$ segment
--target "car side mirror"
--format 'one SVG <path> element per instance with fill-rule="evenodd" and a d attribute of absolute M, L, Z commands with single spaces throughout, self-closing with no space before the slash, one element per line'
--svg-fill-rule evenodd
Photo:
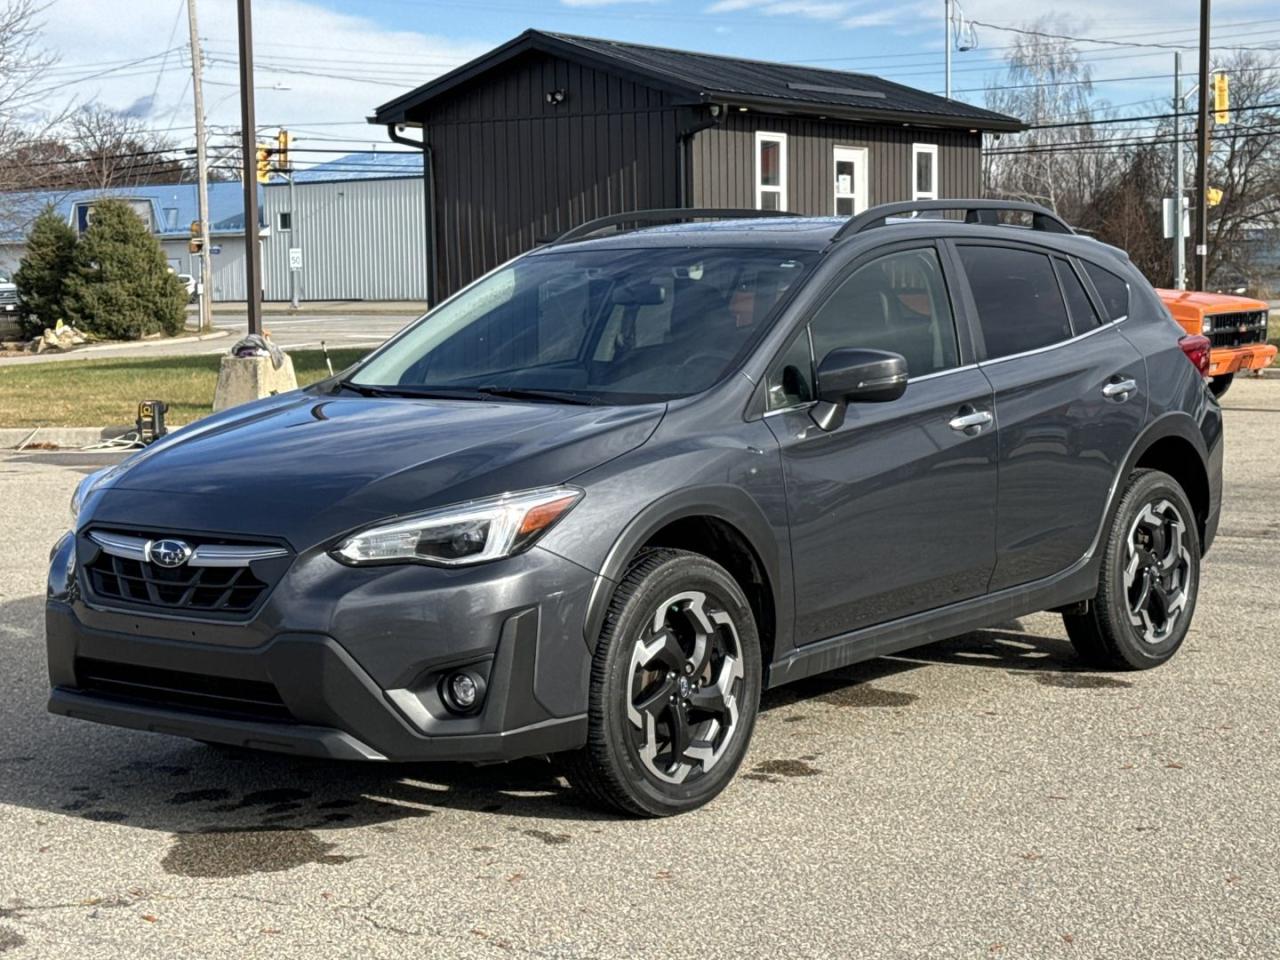
<path fill-rule="evenodd" d="M 839 348 L 829 352 L 819 364 L 816 373 L 818 402 L 812 409 L 812 418 L 821 429 L 829 431 L 838 428 L 843 421 L 848 403 L 890 402 L 902 396 L 908 383 L 907 362 L 903 356 L 892 352 L 857 348 Z"/>

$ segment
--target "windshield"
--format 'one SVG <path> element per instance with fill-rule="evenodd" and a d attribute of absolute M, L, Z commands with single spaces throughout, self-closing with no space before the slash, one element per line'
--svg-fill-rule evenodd
<path fill-rule="evenodd" d="M 544 253 L 512 262 L 426 316 L 395 341 L 373 355 L 347 382 L 354 386 L 404 393 L 506 393 L 534 399 L 539 390 L 558 395 L 543 398 L 612 403 L 653 402 L 701 392 L 722 377 L 735 359 L 764 332 L 777 301 L 805 274 L 817 254 L 752 248 L 659 248 Z"/>

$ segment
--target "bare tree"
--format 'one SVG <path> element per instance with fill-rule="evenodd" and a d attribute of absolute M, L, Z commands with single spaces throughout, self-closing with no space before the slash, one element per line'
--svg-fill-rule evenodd
<path fill-rule="evenodd" d="M 181 159 L 175 158 L 175 146 L 168 138 L 150 132 L 142 120 L 92 103 L 76 111 L 69 117 L 67 133 L 79 162 L 66 175 L 75 180 L 77 185 L 102 189 L 151 183 L 172 183 L 179 181 L 184 169 Z"/>
<path fill-rule="evenodd" d="M 1028 33 L 1019 35 L 1006 54 L 1007 72 L 998 84 L 989 85 L 985 98 L 988 108 L 1017 117 L 1034 129 L 989 141 L 984 156 L 984 180 L 988 193 L 996 196 L 1029 200 L 1047 205 L 1069 220 L 1079 219 L 1100 186 L 1106 182 L 1111 166 L 1105 147 L 1112 134 L 1092 122 L 1109 115 L 1109 104 L 1094 97 L 1090 70 L 1070 41 Z M 1054 21 L 1044 17 L 1027 29 L 1044 33 L 1054 32 Z"/>
<path fill-rule="evenodd" d="M 1209 252 L 1208 273 L 1215 286 L 1233 285 L 1238 278 L 1254 289 L 1275 284 L 1276 277 L 1263 277 L 1266 246 L 1274 247 L 1280 234 L 1280 57 L 1272 53 L 1239 50 L 1215 66 L 1230 78 L 1232 111 L 1229 124 L 1212 129 L 1209 174 L 1210 185 L 1223 191 L 1220 204 L 1209 210 Z"/>
<path fill-rule="evenodd" d="M 1076 226 L 1100 240 L 1125 250 L 1133 262 L 1154 285 L 1169 285 L 1173 270 L 1171 241 L 1164 239 L 1161 199 L 1171 193 L 1171 167 L 1168 145 L 1149 143 L 1111 151 L 1109 177 L 1100 184 L 1089 205 L 1075 222 Z"/>
<path fill-rule="evenodd" d="M 2 197 L 4 192 L 38 187 L 51 168 L 57 166 L 47 162 L 55 157 L 56 151 L 44 145 L 48 132 L 62 117 L 56 110 L 51 117 L 47 107 L 48 91 L 42 87 L 42 78 L 57 59 L 39 45 L 40 15 L 44 8 L 35 0 L 0 0 L 0 213 L 11 223 L 20 225 L 39 213 L 39 203 L 29 211 L 20 209 L 21 200 Z"/>

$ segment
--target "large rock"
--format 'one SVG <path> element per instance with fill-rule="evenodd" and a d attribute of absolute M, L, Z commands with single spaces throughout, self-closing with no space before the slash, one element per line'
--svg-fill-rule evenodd
<path fill-rule="evenodd" d="M 214 412 L 258 399 L 296 389 L 297 383 L 291 358 L 285 353 L 283 363 L 279 369 L 274 368 L 270 356 L 236 357 L 227 355 L 222 357 L 213 405 Z"/>

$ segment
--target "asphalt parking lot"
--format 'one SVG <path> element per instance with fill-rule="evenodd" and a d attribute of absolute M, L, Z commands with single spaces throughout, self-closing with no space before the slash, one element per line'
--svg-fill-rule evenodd
<path fill-rule="evenodd" d="M 41 601 L 46 551 L 68 522 L 67 499 L 91 456 L 12 455 L 0 467 L 0 954 L 13 958 L 490 957 L 921 957 L 1259 958 L 1280 956 L 1280 659 L 1276 655 L 1279 583 L 1280 380 L 1238 382 L 1227 397 L 1226 497 L 1220 535 L 1205 564 L 1196 623 L 1178 658 L 1153 673 L 1107 674 L 1079 670 L 1057 616 L 1039 615 L 768 693 L 744 771 L 721 799 L 697 813 L 657 823 L 620 820 L 577 805 L 549 765 L 375 767 L 233 753 L 189 742 L 47 716 Z"/>

